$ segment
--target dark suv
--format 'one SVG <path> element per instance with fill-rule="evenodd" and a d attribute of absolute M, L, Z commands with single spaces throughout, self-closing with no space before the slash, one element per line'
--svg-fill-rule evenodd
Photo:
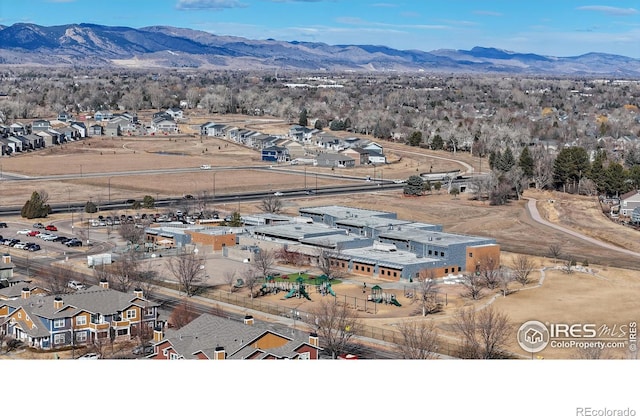
<path fill-rule="evenodd" d="M 6 222 L 0 222 L 0 228 L 6 228 L 8 227 Z"/>
<path fill-rule="evenodd" d="M 64 244 L 68 247 L 78 247 L 82 246 L 82 241 L 77 239 L 73 239 L 68 241 Z"/>

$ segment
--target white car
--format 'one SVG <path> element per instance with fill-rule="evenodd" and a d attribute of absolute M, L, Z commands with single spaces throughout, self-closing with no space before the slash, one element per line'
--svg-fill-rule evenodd
<path fill-rule="evenodd" d="M 81 283 L 77 281 L 73 280 L 69 282 L 68 282 L 67 286 L 70 288 L 77 290 L 80 290 L 85 289 L 85 286 Z"/>
<path fill-rule="evenodd" d="M 279 192 L 275 192 L 273 195 L 277 197 L 280 197 L 284 195 L 283 193 L 278 191 Z"/>
<path fill-rule="evenodd" d="M 16 234 L 21 235 L 26 235 L 32 231 L 29 229 L 21 229 L 23 230 L 18 230 L 16 233 Z"/>
<path fill-rule="evenodd" d="M 205 170 L 209 170 L 211 169 L 211 165 L 202 165 L 201 164 L 200 169 Z"/>
<path fill-rule="evenodd" d="M 96 359 L 96 360 L 100 358 L 100 355 L 96 353 L 87 353 L 77 358 L 80 359 Z"/>
<path fill-rule="evenodd" d="M 27 243 L 25 242 L 19 242 L 21 243 L 16 243 L 14 246 L 14 248 L 20 249 L 24 249 L 25 248 Z"/>

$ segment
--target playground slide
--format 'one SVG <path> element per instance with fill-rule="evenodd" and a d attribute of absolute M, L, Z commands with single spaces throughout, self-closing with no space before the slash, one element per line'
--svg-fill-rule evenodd
<path fill-rule="evenodd" d="M 401 304 L 394 298 L 393 297 L 390 301 L 390 303 L 396 306 L 399 306 L 400 308 Z"/>
<path fill-rule="evenodd" d="M 296 293 L 296 289 L 294 288 L 292 288 L 284 297 L 284 299 L 287 299 L 293 297 Z"/>
<path fill-rule="evenodd" d="M 304 288 L 300 288 L 300 292 L 307 300 L 311 300 L 309 296 Z"/>
<path fill-rule="evenodd" d="M 332 288 L 330 287 L 332 286 L 327 286 L 327 292 L 333 296 L 335 297 L 336 295 Z"/>

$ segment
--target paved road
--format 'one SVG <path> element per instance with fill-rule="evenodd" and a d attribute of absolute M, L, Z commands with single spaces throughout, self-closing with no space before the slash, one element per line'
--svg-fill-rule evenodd
<path fill-rule="evenodd" d="M 575 231 L 550 222 L 541 217 L 537 208 L 537 200 L 533 198 L 528 198 L 527 209 L 532 219 L 537 222 L 567 234 L 607 249 L 613 250 L 639 258 L 640 258 L 640 253 L 625 249 L 599 240 L 593 238 Z"/>

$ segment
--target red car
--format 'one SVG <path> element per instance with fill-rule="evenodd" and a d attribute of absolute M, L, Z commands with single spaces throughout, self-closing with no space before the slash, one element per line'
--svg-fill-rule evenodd
<path fill-rule="evenodd" d="M 31 236 L 32 237 L 36 236 L 41 233 L 40 232 L 36 230 L 32 230 L 27 233 L 27 236 Z"/>
<path fill-rule="evenodd" d="M 54 227 L 56 226 L 49 224 L 51 225 L 48 225 L 44 228 L 48 231 L 57 231 L 57 227 Z"/>

